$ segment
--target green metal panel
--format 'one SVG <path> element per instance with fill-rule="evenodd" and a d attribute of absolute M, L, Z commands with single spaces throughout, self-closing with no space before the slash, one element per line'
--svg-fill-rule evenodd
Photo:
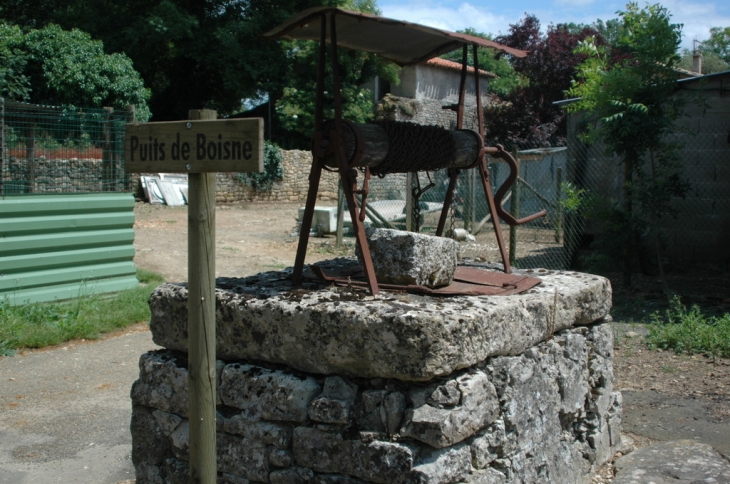
<path fill-rule="evenodd" d="M 0 196 L 0 298 L 7 297 L 12 304 L 66 299 L 88 294 L 119 291 L 137 286 L 133 243 L 134 199 L 130 193 L 100 193 L 94 194 L 34 195 L 24 194 Z"/>

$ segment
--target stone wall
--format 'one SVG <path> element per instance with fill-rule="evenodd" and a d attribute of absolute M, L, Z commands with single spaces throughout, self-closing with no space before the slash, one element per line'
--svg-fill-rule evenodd
<path fill-rule="evenodd" d="M 612 293 L 607 279 L 592 275 L 539 269 L 514 272 L 518 276 L 537 277 L 541 283 L 518 295 L 484 297 L 466 296 L 442 297 L 402 293 L 384 293 L 375 297 L 353 286 L 327 286 L 312 280 L 309 268 L 301 285 L 292 288 L 289 269 L 240 278 L 218 278 L 216 293 L 217 423 L 219 483 L 315 484 L 412 483 L 426 484 L 587 483 L 596 468 L 611 458 L 620 442 L 621 395 L 613 390 L 612 335 L 607 319 Z M 166 349 L 141 356 L 139 380 L 133 385 L 132 456 L 139 484 L 185 482 L 188 467 L 187 322 L 187 286 L 164 283 L 152 293 L 150 327 L 154 342 Z M 326 274 L 354 273 L 355 259 L 338 259 L 317 263 Z M 504 276 L 490 267 L 471 264 L 472 270 L 483 270 L 485 280 Z"/>
<path fill-rule="evenodd" d="M 439 100 L 425 98 L 415 99 L 386 95 L 378 106 L 377 118 L 391 120 L 412 122 L 417 124 L 442 126 L 447 129 L 456 129 L 456 112 L 451 110 L 443 109 L 443 106 L 455 104 L 457 100 L 450 98 Z M 476 106 L 476 101 L 474 97 L 465 98 L 464 129 L 478 129 L 478 124 Z"/>
<path fill-rule="evenodd" d="M 675 122 L 675 131 L 667 140 L 680 145 L 678 155 L 683 167 L 682 179 L 690 184 L 685 198 L 674 198 L 671 203 L 671 216 L 661 217 L 661 227 L 663 234 L 664 255 L 673 261 L 688 263 L 729 263 L 730 255 L 726 246 L 730 236 L 730 110 L 730 98 L 723 90 L 730 78 L 730 74 L 718 74 L 704 78 L 686 79 L 677 83 L 681 87 L 674 96 L 681 96 L 685 102 L 682 114 Z M 589 145 L 583 143 L 578 136 L 584 122 L 581 114 L 571 114 L 568 124 L 568 180 L 580 187 L 612 200 L 621 200 L 623 196 L 623 173 L 620 159 L 605 155 L 605 144 L 599 140 Z M 591 235 L 600 234 L 603 229 L 599 224 L 587 226 L 585 231 Z"/>
<path fill-rule="evenodd" d="M 226 203 L 245 201 L 305 201 L 309 186 L 309 177 L 312 161 L 311 152 L 299 150 L 282 150 L 282 161 L 283 179 L 274 183 L 271 191 L 256 191 L 250 186 L 242 182 L 237 173 L 217 173 L 216 188 L 216 201 Z M 338 175 L 327 171 L 323 171 L 318 194 L 318 201 L 336 201 L 338 190 Z"/>
<path fill-rule="evenodd" d="M 217 435 L 219 483 L 326 484 L 393 483 L 563 483 L 588 482 L 593 471 L 612 456 L 620 442 L 621 394 L 613 391 L 612 336 L 608 323 L 561 330 L 552 338 L 516 356 L 494 356 L 472 367 L 423 383 L 378 378 L 368 379 L 303 373 L 278 365 L 218 361 L 218 431 Z M 133 413 L 132 421 L 133 459 L 139 484 L 188 482 L 187 362 L 185 354 L 163 350 L 144 354 L 140 360 L 140 378 L 132 387 Z"/>
<path fill-rule="evenodd" d="M 102 191 L 102 160 L 93 158 L 49 159 L 43 156 L 35 159 L 35 180 L 33 186 L 33 193 L 77 193 Z M 27 186 L 29 182 L 30 172 L 29 160 L 23 158 L 9 157 L 2 167 L 0 174 L 0 180 L 4 186 L 6 193 L 23 193 L 28 191 Z M 117 169 L 117 177 L 120 190 L 124 174 L 122 170 Z"/>
<path fill-rule="evenodd" d="M 274 183 L 271 191 L 257 191 L 242 181 L 236 173 L 216 173 L 216 201 L 220 203 L 231 203 L 245 201 L 305 201 L 309 185 L 308 179 L 312 161 L 311 152 L 298 150 L 282 150 L 283 179 Z M 102 191 L 102 159 L 48 159 L 41 157 L 35 160 L 35 193 L 58 193 L 95 192 Z M 8 187 L 9 192 L 17 184 L 15 191 L 23 191 L 29 175 L 28 160 L 10 157 L 2 167 L 1 179 Z M 318 201 L 337 201 L 338 175 L 324 170 L 320 183 Z M 123 171 L 118 169 L 117 175 L 119 190 L 123 189 L 122 182 L 124 175 Z M 140 174 L 134 174 L 131 179 L 131 186 L 137 187 Z"/>

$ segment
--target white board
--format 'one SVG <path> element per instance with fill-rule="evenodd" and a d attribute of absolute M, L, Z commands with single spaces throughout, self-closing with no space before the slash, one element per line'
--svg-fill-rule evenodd
<path fill-rule="evenodd" d="M 157 183 L 164 197 L 165 203 L 169 206 L 179 206 L 184 205 L 184 202 L 179 191 L 170 181 L 164 180 L 158 180 Z"/>

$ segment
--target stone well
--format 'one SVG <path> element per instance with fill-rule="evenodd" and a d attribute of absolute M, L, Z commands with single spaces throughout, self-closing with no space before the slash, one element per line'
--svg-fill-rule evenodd
<path fill-rule="evenodd" d="M 522 295 L 436 297 L 387 292 L 375 297 L 358 288 L 326 286 L 312 280 L 292 290 L 287 270 L 238 279 L 222 278 L 217 280 L 218 430 L 218 483 L 326 484 L 399 483 L 587 483 L 595 469 L 612 457 L 620 443 L 621 395 L 613 390 L 612 335 L 607 319 L 611 303 L 610 283 L 602 277 L 572 272 L 538 270 L 521 272 L 542 279 L 542 283 Z M 156 289 L 151 298 L 153 341 L 167 349 L 142 355 L 139 380 L 132 387 L 133 413 L 131 428 L 137 483 L 186 483 L 188 468 L 186 286 L 166 284 Z M 331 265 L 352 263 L 340 260 Z"/>

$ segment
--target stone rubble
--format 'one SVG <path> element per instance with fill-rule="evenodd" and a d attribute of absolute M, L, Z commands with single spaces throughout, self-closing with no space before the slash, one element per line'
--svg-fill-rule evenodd
<path fill-rule="evenodd" d="M 600 323 L 560 330 L 549 339 L 513 356 L 491 356 L 469 367 L 425 382 L 306 373 L 284 366 L 238 359 L 219 363 L 218 448 L 219 483 L 321 484 L 408 483 L 452 484 L 589 482 L 591 473 L 612 456 L 620 443 L 621 395 L 613 391 L 612 334 L 608 324 Z M 133 385 L 132 456 L 139 484 L 186 483 L 188 470 L 187 375 L 185 354 L 161 349 L 140 357 L 140 379 Z"/>

